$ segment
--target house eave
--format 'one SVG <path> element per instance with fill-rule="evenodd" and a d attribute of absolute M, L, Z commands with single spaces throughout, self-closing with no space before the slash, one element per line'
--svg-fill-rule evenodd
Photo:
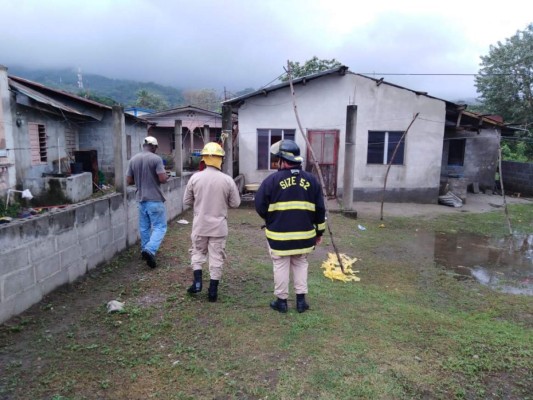
<path fill-rule="evenodd" d="M 266 87 L 244 95 L 227 100 L 221 103 L 224 104 L 230 105 L 233 107 L 237 107 L 243 104 L 246 99 L 260 95 L 267 96 L 271 92 L 285 88 L 291 85 L 289 82 L 284 82 L 282 83 Z M 338 67 L 324 71 L 302 77 L 293 80 L 293 85 L 302 84 L 304 85 L 313 80 L 327 75 L 338 74 L 342 76 L 346 74 L 348 67 L 344 65 Z"/>

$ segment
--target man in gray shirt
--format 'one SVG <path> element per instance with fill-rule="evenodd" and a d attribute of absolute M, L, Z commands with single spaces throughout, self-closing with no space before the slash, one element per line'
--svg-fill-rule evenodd
<path fill-rule="evenodd" d="M 142 152 L 137 154 L 130 160 L 126 176 L 128 185 L 136 185 L 136 199 L 138 203 L 139 217 L 139 227 L 141 242 L 141 253 L 142 257 L 150 268 L 156 268 L 156 264 L 155 255 L 166 233 L 167 227 L 166 209 L 164 204 L 165 199 L 159 185 L 167 182 L 167 175 L 161 157 L 155 154 L 158 147 L 157 139 L 151 136 L 147 136 L 144 140 Z"/>

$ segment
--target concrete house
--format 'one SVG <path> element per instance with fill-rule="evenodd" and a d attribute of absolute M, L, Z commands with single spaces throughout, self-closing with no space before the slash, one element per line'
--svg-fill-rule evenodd
<path fill-rule="evenodd" d="M 299 144 L 305 159 L 304 169 L 312 171 L 311 154 L 300 131 L 296 117 L 294 103 L 304 132 L 310 142 L 324 177 L 327 193 L 331 197 L 344 194 L 346 188 L 356 201 L 381 201 L 388 164 L 393 160 L 388 174 L 385 195 L 385 201 L 400 202 L 436 203 L 441 189 L 448 180 L 468 176 L 469 182 L 462 181 L 463 186 L 475 181 L 493 179 L 497 159 L 498 125 L 491 121 L 466 112 L 462 106 L 387 82 L 350 72 L 345 65 L 294 80 L 294 101 L 288 82 L 272 86 L 226 101 L 239 116 L 239 164 L 246 183 L 258 183 L 274 171 L 269 152 L 270 145 L 281 139 L 293 139 Z M 478 138 L 483 128 L 483 137 L 492 145 L 486 146 Z M 462 173 L 450 166 L 461 163 Z M 476 136 L 475 142 L 467 138 Z M 393 153 L 398 143 L 398 148 L 393 158 Z"/>
<path fill-rule="evenodd" d="M 501 117 L 493 116 L 486 116 L 467 111 L 465 105 L 453 105 L 449 104 L 446 111 L 446 124 L 444 138 L 441 177 L 442 184 L 448 183 L 451 189 L 456 189 L 461 198 L 466 195 L 466 188 L 470 186 L 478 187 L 482 190 L 492 192 L 495 182 L 495 174 L 498 167 L 498 154 L 501 135 L 512 135 L 513 130 L 505 125 Z"/>
<path fill-rule="evenodd" d="M 143 117 L 152 124 L 149 129 L 149 134 L 158 139 L 160 154 L 172 155 L 175 151 L 175 128 L 176 120 L 181 121 L 182 146 L 183 154 L 184 166 L 194 169 L 197 167 L 198 155 L 206 142 L 213 141 L 219 141 L 222 133 L 222 114 L 197 107 L 188 105 L 158 112 L 143 115 Z"/>
<path fill-rule="evenodd" d="M 114 171 L 114 145 L 112 132 L 115 118 L 113 108 L 93 101 L 14 76 L 9 76 L 5 67 L 0 66 L 0 194 L 3 198 L 9 189 L 29 189 L 34 196 L 44 196 L 49 188 L 50 179 L 55 179 L 70 171 L 70 166 L 81 158 L 88 158 L 98 171 L 102 171 L 111 182 Z M 118 108 L 125 121 L 125 149 L 127 160 L 141 149 L 142 139 L 146 136 L 149 122 L 131 115 L 126 115 Z M 88 189 L 90 196 L 95 182 L 94 171 L 90 170 L 88 183 L 84 173 L 69 180 L 82 180 L 76 184 L 79 190 Z M 81 198 L 74 198 L 74 202 Z"/>

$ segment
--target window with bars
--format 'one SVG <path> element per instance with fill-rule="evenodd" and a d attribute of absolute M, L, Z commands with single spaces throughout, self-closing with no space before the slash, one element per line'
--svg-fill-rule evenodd
<path fill-rule="evenodd" d="M 291 140 L 295 140 L 295 129 L 257 129 L 258 141 L 258 169 L 263 170 L 276 169 L 276 165 L 272 165 L 270 150 L 271 145 L 283 139 Z"/>
<path fill-rule="evenodd" d="M 28 123 L 29 131 L 30 142 L 31 160 L 31 164 L 34 165 L 47 164 L 47 137 L 46 132 L 45 125 L 34 123 Z"/>
<path fill-rule="evenodd" d="M 75 151 L 77 150 L 76 141 L 76 134 L 73 128 L 68 127 L 66 128 L 65 129 L 65 150 L 67 154 L 73 156 Z"/>
<path fill-rule="evenodd" d="M 367 164 L 389 164 L 393 155 L 395 149 L 399 142 L 398 149 L 391 164 L 399 165 L 403 165 L 404 161 L 404 156 L 405 138 L 402 139 L 403 131 L 368 131 Z"/>

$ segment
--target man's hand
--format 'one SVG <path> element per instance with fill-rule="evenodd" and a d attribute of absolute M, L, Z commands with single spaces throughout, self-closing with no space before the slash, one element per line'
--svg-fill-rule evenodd
<path fill-rule="evenodd" d="M 322 236 L 316 236 L 316 238 L 315 245 L 317 246 L 321 244 L 322 240 Z"/>

